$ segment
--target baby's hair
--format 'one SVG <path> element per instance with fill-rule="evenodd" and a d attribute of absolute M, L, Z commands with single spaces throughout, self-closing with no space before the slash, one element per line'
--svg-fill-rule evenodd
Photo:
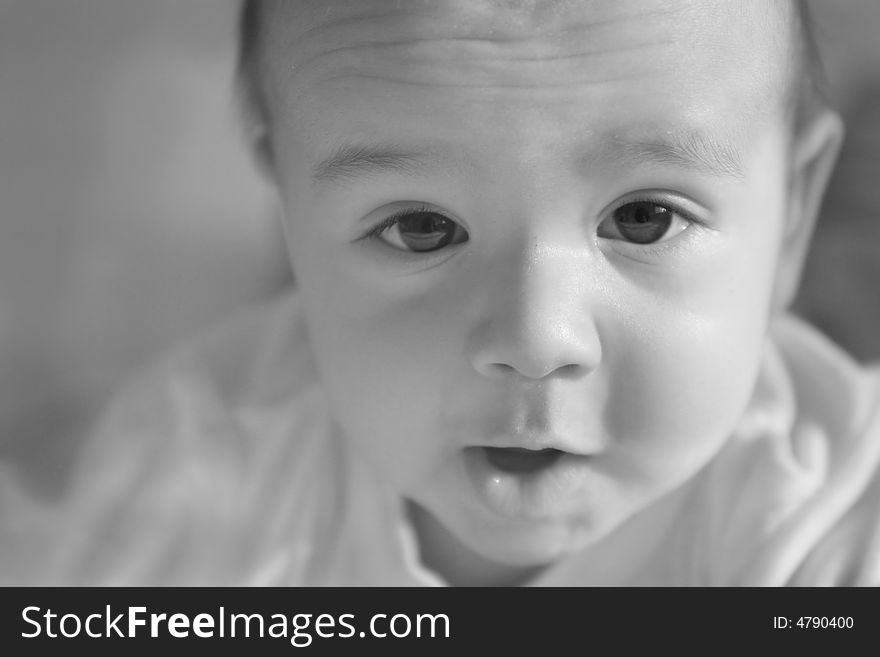
<path fill-rule="evenodd" d="M 793 59 L 789 78 L 791 83 L 783 100 L 795 131 L 828 102 L 824 69 L 816 39 L 813 19 L 807 0 L 790 0 L 793 17 L 792 33 L 796 55 Z M 237 81 L 238 93 L 246 124 L 249 130 L 263 132 L 269 129 L 269 110 L 260 62 L 261 44 L 265 34 L 265 23 L 268 19 L 268 6 L 272 4 L 271 0 L 242 0 L 238 29 L 239 44 L 237 68 Z"/>

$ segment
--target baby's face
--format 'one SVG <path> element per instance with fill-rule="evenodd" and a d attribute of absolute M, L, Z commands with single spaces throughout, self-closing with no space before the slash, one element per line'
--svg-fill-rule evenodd
<path fill-rule="evenodd" d="M 484 556 L 509 564 L 538 564 L 592 543 L 690 477 L 719 449 L 745 410 L 758 369 L 779 270 L 790 265 L 780 254 L 786 209 L 788 135 L 780 107 L 788 54 L 787 27 L 771 3 L 635 1 L 629 2 L 317 1 L 287 22 L 282 8 L 267 39 L 275 174 L 285 206 L 287 239 L 319 366 L 339 423 L 348 439 L 384 479 Z"/>

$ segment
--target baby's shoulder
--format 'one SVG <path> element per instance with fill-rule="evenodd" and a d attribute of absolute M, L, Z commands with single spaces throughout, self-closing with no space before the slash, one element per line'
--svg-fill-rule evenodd
<path fill-rule="evenodd" d="M 811 473 L 818 486 L 803 502 L 790 527 L 792 536 L 801 535 L 804 557 L 791 581 L 803 585 L 880 585 L 880 364 L 858 363 L 822 334 L 800 320 L 788 318 L 776 327 L 775 335 L 792 382 L 793 396 L 792 462 Z"/>
<path fill-rule="evenodd" d="M 296 295 L 289 293 L 258 306 L 250 307 L 229 320 L 177 346 L 129 382 L 108 404 L 85 447 L 83 458 L 101 461 L 109 455 L 118 460 L 124 454 L 141 466 L 157 458 L 182 464 L 209 453 L 213 465 L 228 460 L 242 467 L 267 450 L 274 441 L 296 448 L 308 442 L 324 409 L 322 397 Z"/>
<path fill-rule="evenodd" d="M 798 317 L 784 315 L 774 322 L 771 333 L 773 344 L 780 354 L 793 398 L 791 402 L 799 420 L 820 425 L 827 434 L 836 439 L 841 447 L 846 447 L 846 438 L 857 440 L 864 434 L 877 430 L 876 422 L 880 408 L 880 363 L 859 363 L 818 329 Z"/>

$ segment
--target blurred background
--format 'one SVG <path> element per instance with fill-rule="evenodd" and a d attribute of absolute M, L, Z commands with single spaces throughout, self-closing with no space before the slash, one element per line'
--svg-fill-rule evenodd
<path fill-rule="evenodd" d="M 79 440 L 111 394 L 137 370 L 169 346 L 245 306 L 268 297 L 291 283 L 273 199 L 246 151 L 231 86 L 238 0 L 0 0 L 0 459 L 41 476 L 29 478 L 37 494 L 50 496 L 60 489 Z M 826 205 L 797 307 L 862 360 L 880 359 L 880 38 L 880 1 L 848 0 L 813 4 L 834 100 L 849 122 L 848 139 Z"/>
<path fill-rule="evenodd" d="M 0 458 L 40 471 L 49 495 L 60 484 L 78 440 L 108 396 L 139 368 L 164 349 L 245 305 L 262 299 L 287 283 L 288 273 L 272 197 L 255 170 L 246 148 L 231 85 L 238 0 L 0 0 Z"/>

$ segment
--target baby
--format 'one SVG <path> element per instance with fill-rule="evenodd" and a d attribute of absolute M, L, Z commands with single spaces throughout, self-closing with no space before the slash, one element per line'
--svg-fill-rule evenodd
<path fill-rule="evenodd" d="M 255 149 L 280 198 L 297 290 L 163 361 L 114 405 L 87 451 L 65 515 L 71 519 L 59 552 L 43 569 L 51 583 L 302 585 L 685 585 L 880 584 L 880 376 L 860 368 L 812 328 L 788 314 L 819 205 L 843 135 L 840 120 L 821 100 L 806 14 L 798 1 L 665 0 L 249 0 L 243 10 L 240 72 Z"/>

